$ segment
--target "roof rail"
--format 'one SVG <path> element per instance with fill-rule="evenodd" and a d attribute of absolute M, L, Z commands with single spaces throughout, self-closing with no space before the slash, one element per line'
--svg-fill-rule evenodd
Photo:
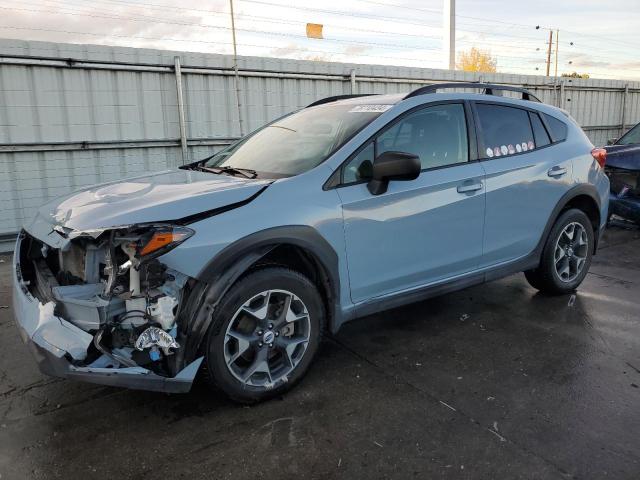
<path fill-rule="evenodd" d="M 483 89 L 483 94 L 494 95 L 494 91 L 510 91 L 522 93 L 522 99 L 542 103 L 539 99 L 527 90 L 523 88 L 507 85 L 502 85 L 486 83 L 472 82 L 451 82 L 449 83 L 438 83 L 419 88 L 407 94 L 404 98 L 405 99 L 425 94 L 434 93 L 442 89 L 467 88 Z"/>
<path fill-rule="evenodd" d="M 375 95 L 373 94 L 347 94 L 345 95 L 340 95 L 328 97 L 318 100 L 308 105 L 306 108 L 333 102 L 346 99 L 361 97 Z"/>

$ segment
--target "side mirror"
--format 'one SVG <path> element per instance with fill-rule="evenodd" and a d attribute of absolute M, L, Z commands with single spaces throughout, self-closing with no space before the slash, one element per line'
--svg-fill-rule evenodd
<path fill-rule="evenodd" d="M 378 156 L 373 162 L 372 177 L 367 186 L 371 194 L 378 195 L 386 192 L 390 180 L 413 180 L 417 178 L 421 171 L 421 164 L 418 156 L 410 153 L 391 151 L 387 151 Z"/>
<path fill-rule="evenodd" d="M 618 139 L 619 138 L 612 138 L 607 141 L 607 145 L 614 145 Z"/>

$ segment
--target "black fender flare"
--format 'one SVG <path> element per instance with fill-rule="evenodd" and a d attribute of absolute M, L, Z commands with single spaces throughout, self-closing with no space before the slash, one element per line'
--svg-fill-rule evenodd
<path fill-rule="evenodd" d="M 182 327 L 179 335 L 186 345 L 180 363 L 187 363 L 195 358 L 204 337 L 210 326 L 213 311 L 230 287 L 253 265 L 277 246 L 286 244 L 297 246 L 311 254 L 317 259 L 328 278 L 330 297 L 327 302 L 329 321 L 328 328 L 333 332 L 341 323 L 339 258 L 335 250 L 319 232 L 310 226 L 293 225 L 270 228 L 251 234 L 236 241 L 227 246 L 206 263 L 196 277 L 197 284 L 188 301 L 189 305 L 183 309 Z"/>
<path fill-rule="evenodd" d="M 541 237 L 533 253 L 539 258 L 552 228 L 561 213 L 571 201 L 579 196 L 588 196 L 595 202 L 598 212 L 600 212 L 601 206 L 601 201 L 596 187 L 590 184 L 581 184 L 573 187 L 564 194 L 557 203 L 548 219 Z M 599 237 L 597 234 L 593 237 L 595 238 L 594 253 L 597 248 Z M 595 226 L 596 232 L 593 233 L 599 233 L 600 225 Z"/>

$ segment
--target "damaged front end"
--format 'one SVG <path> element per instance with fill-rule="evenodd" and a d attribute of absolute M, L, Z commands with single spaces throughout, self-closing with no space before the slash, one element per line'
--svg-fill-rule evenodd
<path fill-rule="evenodd" d="M 182 351 L 184 339 L 180 338 L 180 311 L 186 301 L 184 297 L 196 281 L 181 273 L 166 267 L 158 258 L 190 237 L 194 232 L 186 227 L 158 223 L 128 226 L 87 232 L 70 231 L 58 226 L 45 235 L 23 231 L 18 238 L 14 258 L 14 304 L 17 322 L 24 340 L 29 344 L 42 371 L 51 375 L 116 386 L 168 392 L 185 392 L 189 390 L 202 360 L 201 356 L 185 366 Z"/>

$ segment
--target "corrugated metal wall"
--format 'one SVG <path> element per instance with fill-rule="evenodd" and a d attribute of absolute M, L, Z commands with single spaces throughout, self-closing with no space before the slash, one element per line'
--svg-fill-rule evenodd
<path fill-rule="evenodd" d="M 240 135 L 231 57 L 221 55 L 98 46 L 0 40 L 0 236 L 14 235 L 40 204 L 53 197 L 90 184 L 118 179 L 145 171 L 170 168 L 183 163 L 174 59 L 180 57 L 187 151 L 187 160 L 200 158 L 228 143 Z M 479 74 L 442 70 L 245 57 L 239 58 L 241 111 L 246 133 L 276 117 L 326 96 L 353 93 L 381 93 L 406 92 L 433 81 L 484 81 L 526 86 L 544 101 L 567 109 L 583 127 L 596 146 L 621 134 L 623 102 L 626 128 L 640 120 L 640 83 L 608 80 L 555 79 L 546 77 L 502 74 Z"/>

